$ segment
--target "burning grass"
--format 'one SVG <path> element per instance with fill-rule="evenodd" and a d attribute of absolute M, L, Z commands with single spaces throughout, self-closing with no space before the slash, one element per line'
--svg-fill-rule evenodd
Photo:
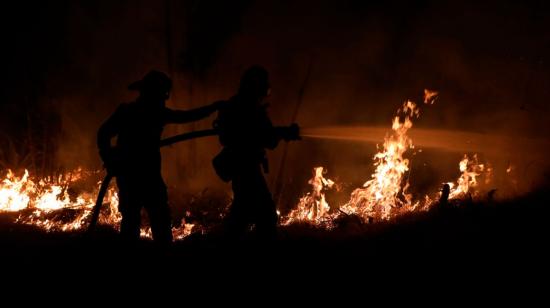
<path fill-rule="evenodd" d="M 301 197 L 294 209 L 280 217 L 283 226 L 304 224 L 326 229 L 343 228 L 353 233 L 374 222 L 383 224 L 413 213 L 426 212 L 436 205 L 441 197 L 440 187 L 434 188 L 432 193 L 416 199 L 410 191 L 410 159 L 417 151 L 409 134 L 413 126 L 413 120 L 420 116 L 420 107 L 412 101 L 406 101 L 398 110 L 392 121 L 392 125 L 377 153 L 373 157 L 374 172 L 369 176 L 362 186 L 351 191 L 348 201 L 341 204 L 329 204 L 326 194 L 339 189 L 340 185 L 327 177 L 327 170 L 323 167 L 316 167 L 313 172 L 313 177 L 309 180 L 312 190 Z M 96 197 L 100 182 L 100 172 L 92 172 L 78 169 L 58 176 L 40 179 L 32 177 L 26 169 L 22 174 L 18 175 L 9 170 L 0 185 L 0 212 L 18 213 L 16 223 L 36 226 L 47 231 L 79 231 L 86 227 Z M 174 239 L 182 239 L 194 232 L 202 234 L 207 233 L 214 226 L 220 223 L 229 200 L 205 192 L 197 196 L 181 197 L 172 204 L 186 204 L 186 206 L 175 209 L 176 222 L 173 229 Z M 480 184 L 491 185 L 493 170 L 489 164 L 480 162 L 476 154 L 465 155 L 458 164 L 459 176 L 456 181 L 446 183 L 449 191 L 445 193 L 445 200 L 452 207 L 458 207 L 466 201 L 471 200 L 482 201 L 484 197 Z M 100 216 L 99 223 L 117 229 L 121 218 L 117 210 L 118 200 L 116 191 L 111 187 L 108 192 L 107 199 Z M 424 103 L 431 106 L 437 97 L 437 92 L 426 90 Z M 142 238 L 151 238 L 150 227 L 144 226 L 141 231 Z"/>
<path fill-rule="evenodd" d="M 99 177 L 101 172 L 91 172 L 78 169 L 54 178 L 50 177 L 37 179 L 30 175 L 26 169 L 20 177 L 9 169 L 0 186 L 0 212 L 5 212 L 17 214 L 16 223 L 34 226 L 49 232 L 76 232 L 84 230 L 88 225 L 100 184 Z M 106 197 L 107 201 L 103 206 L 98 223 L 118 230 L 121 216 L 118 210 L 118 196 L 114 187 L 110 187 Z M 187 217 L 183 216 L 179 220 L 180 224 L 173 227 L 173 234 L 175 239 L 182 239 L 191 233 L 196 225 L 185 222 Z M 151 238 L 151 229 L 146 225 L 141 228 L 141 237 L 146 238 Z"/>
<path fill-rule="evenodd" d="M 386 136 L 382 146 L 373 158 L 374 173 L 369 178 L 362 187 L 354 189 L 346 203 L 331 207 L 326 200 L 325 194 L 330 192 L 333 187 L 339 187 L 330 179 L 326 178 L 326 170 L 322 167 L 315 167 L 314 172 L 314 177 L 308 181 L 312 187 L 312 191 L 301 198 L 295 209 L 290 212 L 282 223 L 286 225 L 298 222 L 320 225 L 327 228 L 333 228 L 335 222 L 353 217 L 364 222 L 373 222 L 388 221 L 412 212 L 423 212 L 429 210 L 441 197 L 437 191 L 418 200 L 413 199 L 413 195 L 409 191 L 411 185 L 409 181 L 410 169 L 410 158 L 414 153 L 415 148 L 413 142 L 408 133 L 413 128 L 413 120 L 420 116 L 420 108 L 414 102 L 406 101 L 398 111 L 392 122 L 392 129 Z M 469 155 L 465 154 L 463 158 L 458 164 L 460 175 L 456 181 L 446 183 L 449 190 L 445 199 L 455 200 L 477 198 L 481 197 L 479 181 L 483 178 L 484 184 L 491 184 L 492 168 L 487 164 L 480 163 L 477 154 Z M 424 103 L 432 105 L 437 96 L 437 92 L 426 90 Z"/>

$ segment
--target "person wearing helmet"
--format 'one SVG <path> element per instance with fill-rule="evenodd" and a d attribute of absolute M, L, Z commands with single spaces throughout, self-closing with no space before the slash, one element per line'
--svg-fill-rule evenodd
<path fill-rule="evenodd" d="M 215 127 L 218 131 L 220 143 L 223 147 L 222 151 L 214 158 L 213 165 L 218 175 L 225 181 L 232 181 L 233 197 L 233 202 L 226 217 L 225 224 L 226 234 L 233 239 L 241 237 L 251 225 L 255 226 L 256 233 L 260 239 L 274 239 L 276 235 L 278 218 L 276 208 L 262 171 L 268 172 L 268 164 L 266 154 L 266 149 L 275 149 L 280 140 L 290 141 L 299 139 L 299 128 L 297 124 L 286 127 L 274 127 L 266 111 L 267 107 L 265 100 L 270 94 L 269 74 L 265 68 L 258 66 L 251 66 L 242 76 L 238 93 L 223 104 L 215 121 Z"/>
<path fill-rule="evenodd" d="M 120 105 L 116 110 L 100 127 L 97 136 L 97 143 L 100 156 L 108 172 L 116 176 L 119 193 L 119 210 L 122 216 L 120 231 L 122 238 L 131 241 L 139 239 L 141 220 L 141 209 L 145 207 L 150 221 L 153 238 L 155 242 L 166 244 L 172 241 L 170 210 L 167 201 L 167 190 L 161 174 L 161 157 L 159 144 L 164 126 L 170 123 L 186 123 L 206 118 L 218 109 L 219 105 L 215 104 L 187 111 L 169 109 L 165 105 L 172 87 L 172 81 L 166 74 L 153 70 L 147 74 L 140 80 L 129 85 L 128 89 L 139 91 L 139 95 L 134 102 Z M 115 146 L 110 145 L 113 137 L 117 137 Z"/>

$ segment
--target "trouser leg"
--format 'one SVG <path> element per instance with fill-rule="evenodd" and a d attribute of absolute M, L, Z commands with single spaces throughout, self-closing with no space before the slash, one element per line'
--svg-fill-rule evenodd
<path fill-rule="evenodd" d="M 127 206 L 123 204 L 124 208 L 121 212 L 122 218 L 121 222 L 120 231 L 121 237 L 125 240 L 131 241 L 135 241 L 139 239 L 140 233 L 141 215 L 140 211 L 140 207 L 130 204 Z"/>
<path fill-rule="evenodd" d="M 276 239 L 277 233 L 277 226 L 278 218 L 276 210 L 276 207 L 266 183 L 262 175 L 260 174 L 261 177 L 257 180 L 256 194 L 255 215 L 255 224 L 258 237 L 263 240 L 272 240 Z"/>
<path fill-rule="evenodd" d="M 155 189 L 147 200 L 146 208 L 148 212 L 153 237 L 154 241 L 163 244 L 173 242 L 172 233 L 170 209 L 168 204 L 166 187 L 160 179 Z"/>

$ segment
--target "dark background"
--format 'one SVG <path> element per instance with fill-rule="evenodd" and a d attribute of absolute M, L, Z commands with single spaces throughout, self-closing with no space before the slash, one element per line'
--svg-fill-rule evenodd
<path fill-rule="evenodd" d="M 273 89 L 270 112 L 275 123 L 288 124 L 298 100 L 300 86 L 307 84 L 296 121 L 305 127 L 337 125 L 390 125 L 392 115 L 405 99 L 421 101 L 423 88 L 435 89 L 441 93 L 435 105 L 423 109 L 418 127 L 469 131 L 504 135 L 514 138 L 548 138 L 550 114 L 548 104 L 550 84 L 549 66 L 550 42 L 549 4 L 545 1 L 259 1 L 246 0 L 160 1 L 143 0 L 121 1 L 23 1 L 1 3 L 0 27 L 2 82 L 0 86 L 0 168 L 30 168 L 39 174 L 82 166 L 96 169 L 101 167 L 95 146 L 95 133 L 100 124 L 120 103 L 132 100 L 136 94 L 126 90 L 127 85 L 154 68 L 166 71 L 175 79 L 175 89 L 169 105 L 176 108 L 191 108 L 229 97 L 235 92 L 240 74 L 250 64 L 261 64 L 270 69 Z M 312 167 L 319 165 L 329 166 L 329 175 L 360 186 L 370 176 L 374 145 L 331 141 L 306 140 L 289 146 L 289 158 L 285 167 L 285 182 L 296 189 L 288 194 L 297 195 L 304 189 Z M 219 149 L 216 139 L 205 139 L 178 145 L 163 151 L 165 176 L 170 187 L 194 192 L 206 187 L 226 190 L 227 186 L 215 177 L 209 162 Z M 464 153 L 451 153 L 428 149 L 412 164 L 430 184 L 454 180 L 458 175 L 458 162 Z M 536 184 L 547 169 L 545 159 L 533 158 L 520 149 L 489 158 L 501 174 L 511 162 L 519 166 L 517 177 L 525 190 Z M 196 124 L 165 129 L 167 135 L 211 126 L 212 118 Z M 270 154 L 272 170 L 268 178 L 272 184 L 280 164 L 282 149 Z M 549 150 L 541 147 L 542 157 Z M 308 66 L 312 69 L 306 82 Z"/>

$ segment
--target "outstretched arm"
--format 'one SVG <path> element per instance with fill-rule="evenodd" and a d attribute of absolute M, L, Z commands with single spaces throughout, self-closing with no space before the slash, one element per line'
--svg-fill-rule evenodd
<path fill-rule="evenodd" d="M 200 120 L 207 117 L 219 109 L 223 102 L 215 102 L 215 103 L 202 107 L 190 110 L 174 110 L 166 108 L 165 119 L 165 123 L 185 123 Z"/>
<path fill-rule="evenodd" d="M 276 148 L 280 140 L 290 141 L 293 140 L 299 140 L 299 126 L 295 123 L 289 126 L 274 126 L 264 110 L 261 114 L 262 120 L 261 122 L 263 146 L 268 149 L 272 149 Z"/>
<path fill-rule="evenodd" d="M 301 139 L 300 134 L 300 129 L 297 123 L 294 123 L 289 126 L 280 126 L 274 127 L 275 130 L 278 137 L 278 138 L 282 139 L 286 141 L 300 140 Z"/>
<path fill-rule="evenodd" d="M 264 135 L 265 139 L 264 146 L 269 149 L 275 149 L 277 146 L 280 140 L 291 141 L 296 140 L 300 140 L 299 131 L 299 126 L 294 123 L 289 126 L 273 126 L 268 129 Z"/>

